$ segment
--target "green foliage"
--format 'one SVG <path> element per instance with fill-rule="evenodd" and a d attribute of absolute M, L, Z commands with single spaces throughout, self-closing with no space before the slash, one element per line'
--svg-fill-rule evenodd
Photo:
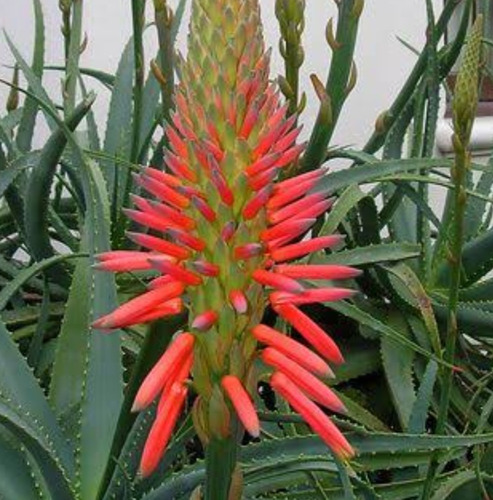
<path fill-rule="evenodd" d="M 406 82 L 386 112 L 376 119 L 375 129 L 362 150 L 329 147 L 345 102 L 357 81 L 354 55 L 363 8 L 362 0 L 338 1 L 337 16 L 325 32 L 332 54 L 327 82 L 312 78 L 321 104 L 300 169 L 308 170 L 344 159 L 352 166 L 327 173 L 315 190 L 334 194 L 334 205 L 320 220 L 316 230 L 320 236 L 338 232 L 346 236 L 343 250 L 318 254 L 310 263 L 354 265 L 364 272 L 349 284 L 361 292 L 351 301 L 313 306 L 312 316 L 341 344 L 346 361 L 328 382 L 347 407 L 347 415 L 335 419 L 359 453 L 351 463 L 340 463 L 289 408 L 273 398 L 258 398 L 264 433 L 260 442 L 242 444 L 239 454 L 246 499 L 470 499 L 493 494 L 493 376 L 493 282 L 492 157 L 486 166 L 473 163 L 464 179 L 464 244 L 458 260 L 451 259 L 458 219 L 454 160 L 433 156 L 440 91 L 466 44 L 467 74 L 459 79 L 457 126 L 470 132 L 480 70 L 481 34 L 478 27 L 467 42 L 474 1 L 447 1 L 441 13 L 434 12 L 430 1 L 421 3 L 428 16 L 427 39 Z M 145 24 L 143 0 L 131 1 L 133 29 L 114 74 L 79 66 L 84 16 L 82 0 L 60 2 L 65 61 L 45 61 L 45 33 L 42 2 L 33 0 L 35 42 L 32 57 L 26 58 L 6 34 L 11 60 L 24 79 L 9 84 L 20 102 L 0 118 L 0 497 L 9 500 L 42 498 L 47 500 L 182 499 L 197 498 L 209 470 L 209 488 L 221 483 L 221 469 L 207 464 L 189 416 L 184 416 L 157 473 L 144 481 L 138 475 L 138 461 L 155 408 L 136 416 L 131 411 L 132 401 L 142 379 L 186 320 L 185 316 L 138 329 L 108 333 L 94 330 L 92 322 L 142 286 L 137 275 L 125 275 L 118 280 L 92 269 L 95 254 L 111 249 L 136 249 L 123 237 L 127 223 L 120 210 L 128 204 L 134 170 L 147 161 L 162 166 L 162 126 L 173 108 L 174 44 L 187 0 L 178 1 L 173 16 L 165 2 L 155 2 L 154 25 Z M 297 0 L 276 1 L 285 71 L 279 83 L 292 111 L 304 109 L 306 97 L 298 85 L 304 59 L 305 1 Z M 445 358 L 451 294 L 456 292 L 457 350 Z M 109 113 L 103 123 L 96 123 L 91 107 L 96 97 L 91 91 L 94 81 L 103 84 L 101 99 L 109 99 Z M 56 71 L 63 81 L 63 96 L 53 98 L 44 87 L 45 72 Z M 152 64 L 143 52 L 144 31 L 153 31 L 159 46 Z M 443 214 L 429 202 L 431 184 L 447 193 Z M 38 150 L 32 147 L 38 118 L 48 124 L 48 136 Z M 443 38 L 454 13 L 460 22 L 454 37 Z M 214 458 L 231 452 L 233 468 L 234 453 L 216 443 Z M 450 401 L 444 413 L 441 399 L 448 388 Z M 454 289 L 454 268 L 461 270 Z M 447 375 L 453 371 L 449 389 Z"/>

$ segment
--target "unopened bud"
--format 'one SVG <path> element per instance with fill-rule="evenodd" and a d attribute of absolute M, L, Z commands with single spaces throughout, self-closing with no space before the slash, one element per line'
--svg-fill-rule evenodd
<path fill-rule="evenodd" d="M 384 110 L 377 118 L 375 124 L 375 131 L 379 134 L 384 134 L 386 131 L 388 126 L 388 122 L 389 114 L 388 110 Z"/>
<path fill-rule="evenodd" d="M 326 29 L 326 34 L 325 32 L 327 42 L 333 51 L 337 50 L 342 46 L 337 40 L 334 33 L 333 22 L 333 18 L 330 18 L 327 24 Z"/>
<path fill-rule="evenodd" d="M 351 16 L 356 19 L 358 19 L 361 15 L 364 8 L 364 0 L 354 0 L 354 4 L 351 12 Z"/>
<path fill-rule="evenodd" d="M 19 84 L 19 69 L 17 65 L 15 65 L 12 81 L 13 86 L 10 91 L 8 97 L 6 104 L 6 109 L 9 113 L 17 109 L 19 104 L 19 92 L 17 88 Z"/>
<path fill-rule="evenodd" d="M 151 65 L 151 70 L 154 76 L 158 82 L 161 86 L 161 87 L 165 88 L 167 84 L 167 81 L 159 66 L 155 60 L 151 60 L 150 67 Z"/>
<path fill-rule="evenodd" d="M 479 96 L 478 87 L 479 87 L 482 41 L 483 27 L 483 18 L 480 14 L 476 19 L 471 31 L 464 55 L 457 77 L 454 94 L 453 105 L 453 120 L 455 133 L 460 137 L 462 144 L 466 147 L 469 142 L 478 102 Z"/>

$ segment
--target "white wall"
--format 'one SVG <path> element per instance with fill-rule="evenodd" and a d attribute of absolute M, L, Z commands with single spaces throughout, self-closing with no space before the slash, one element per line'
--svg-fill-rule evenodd
<path fill-rule="evenodd" d="M 348 101 L 333 142 L 340 145 L 361 145 L 372 131 L 375 117 L 390 104 L 414 63 L 415 56 L 395 38 L 399 35 L 418 48 L 424 43 L 425 25 L 425 0 L 367 0 L 361 23 L 361 28 L 356 57 L 359 74 L 358 86 Z M 123 46 L 131 32 L 130 0 L 85 0 L 85 30 L 89 37 L 89 45 L 82 57 L 82 65 L 114 72 Z M 307 0 L 307 19 L 304 43 L 307 56 L 304 68 L 303 84 L 309 95 L 309 105 L 304 119 L 310 125 L 317 110 L 317 101 L 309 85 L 309 75 L 315 71 L 324 81 L 330 59 L 330 53 L 324 38 L 325 26 L 328 18 L 336 13 L 334 0 Z M 0 0 L 0 26 L 7 31 L 25 57 L 30 60 L 33 40 L 33 18 L 31 0 Z M 53 64 L 62 62 L 62 39 L 59 28 L 61 22 L 58 7 L 58 0 L 41 0 L 46 18 L 47 32 L 46 61 Z M 274 13 L 274 0 L 262 0 L 267 42 L 277 48 L 279 34 Z M 104 125 L 108 94 L 91 81 L 90 86 L 94 86 L 98 93 L 96 109 L 99 122 Z M 59 75 L 51 72 L 46 78 L 46 84 L 59 103 Z M 1 66 L 12 64 L 12 58 L 2 36 L 0 42 L 0 62 Z M 147 56 L 154 56 L 156 44 L 155 34 L 151 28 L 147 34 L 146 44 Z M 282 61 L 276 53 L 273 72 L 282 71 Z M 185 22 L 179 35 L 180 47 L 184 48 L 186 24 Z M 7 91 L 3 86 L 0 90 L 0 106 L 4 106 Z M 10 71 L 0 66 L 0 76 L 10 78 Z M 434 0 L 437 10 L 441 4 L 441 0 Z M 176 5 L 176 0 L 171 0 L 170 5 Z"/>

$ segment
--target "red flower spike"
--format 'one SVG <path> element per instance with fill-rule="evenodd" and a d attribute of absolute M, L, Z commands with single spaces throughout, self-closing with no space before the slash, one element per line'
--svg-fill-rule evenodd
<path fill-rule="evenodd" d="M 282 238 L 288 237 L 288 241 L 295 238 L 304 233 L 316 222 L 316 218 L 310 219 L 291 219 L 280 223 L 265 230 L 260 233 L 260 239 L 264 242 Z"/>
<path fill-rule="evenodd" d="M 258 106 L 253 102 L 249 107 L 242 126 L 240 130 L 239 136 L 247 140 L 251 132 L 258 120 L 259 115 L 259 111 Z"/>
<path fill-rule="evenodd" d="M 282 156 L 280 153 L 271 153 L 259 159 L 245 169 L 246 174 L 251 177 L 262 173 L 270 169 L 275 166 Z"/>
<path fill-rule="evenodd" d="M 176 224 L 166 218 L 152 213 L 142 212 L 130 209 L 123 209 L 124 214 L 130 219 L 137 223 L 159 231 L 165 231 L 171 228 L 176 228 Z"/>
<path fill-rule="evenodd" d="M 217 190 L 223 202 L 228 206 L 232 206 L 234 202 L 234 195 L 232 191 L 229 187 L 224 177 L 220 171 L 216 169 L 212 169 L 211 175 L 211 179 Z"/>
<path fill-rule="evenodd" d="M 286 103 L 281 107 L 273 114 L 272 115 L 267 122 L 266 128 L 271 129 L 277 127 L 280 123 L 284 123 L 285 122 L 285 118 L 289 107 L 289 103 Z"/>
<path fill-rule="evenodd" d="M 335 265 L 277 265 L 275 268 L 275 272 L 295 279 L 306 279 L 345 280 L 355 278 L 361 275 L 362 271 L 351 267 Z"/>
<path fill-rule="evenodd" d="M 225 437 L 230 431 L 230 401 L 247 429 L 256 436 L 260 427 L 247 389 L 256 385 L 254 366 L 265 343 L 264 358 L 290 375 L 279 373 L 272 377 L 273 383 L 327 443 L 346 457 L 353 451 L 325 416 L 290 379 L 298 378 L 297 383 L 314 398 L 337 410 L 343 406 L 315 375 L 332 375 L 327 362 L 302 344 L 258 322 L 264 315 L 269 295 L 275 312 L 295 328 L 321 355 L 334 362 L 342 362 L 342 355 L 332 339 L 295 305 L 346 298 L 353 293 L 343 288 L 304 288 L 302 280 L 346 278 L 355 272 L 339 266 L 310 266 L 291 261 L 335 246 L 343 240 L 340 235 L 311 238 L 310 229 L 315 221 L 332 205 L 321 182 L 326 169 L 315 170 L 279 182 L 280 169 L 296 162 L 306 146 L 295 142 L 301 129 L 296 127 L 297 115 L 288 116 L 288 106 L 276 83 L 269 81 L 269 60 L 259 28 L 259 0 L 230 2 L 227 9 L 217 9 L 214 0 L 192 2 L 191 25 L 205 28 L 191 31 L 189 60 L 180 59 L 180 78 L 175 98 L 176 108 L 165 128 L 164 160 L 169 172 L 144 167 L 135 180 L 149 195 L 133 198 L 137 210 L 125 210 L 126 215 L 147 229 L 128 236 L 144 251 L 122 251 L 100 255 L 98 268 L 124 272 L 152 268 L 161 272 L 141 274 L 148 291 L 95 322 L 95 327 L 105 330 L 144 323 L 182 311 L 186 304 L 189 328 L 201 339 L 196 347 L 191 333 L 180 334 L 146 378 L 136 398 L 134 410 L 142 409 L 159 396 L 157 415 L 145 447 L 141 468 L 142 475 L 151 474 L 162 456 L 185 399 L 187 376 L 196 398 L 193 411 L 199 434 L 205 443 Z M 218 14 L 213 28 L 233 33 L 243 30 L 247 37 L 231 38 L 232 50 L 225 50 L 211 33 L 206 13 L 213 8 Z M 202 78 L 206 69 L 213 78 Z"/>
<path fill-rule="evenodd" d="M 281 135 L 285 126 L 286 125 L 282 122 L 273 128 L 267 128 L 267 131 L 265 135 L 259 139 L 259 143 L 254 152 L 254 158 L 258 158 L 264 156 L 274 145 Z M 277 150 L 274 152 L 283 152 Z"/>
<path fill-rule="evenodd" d="M 253 198 L 246 204 L 243 210 L 243 216 L 246 220 L 250 220 L 254 218 L 266 204 L 271 194 L 272 188 L 271 186 L 266 186 L 265 188 L 257 192 Z"/>
<path fill-rule="evenodd" d="M 248 310 L 248 301 L 244 293 L 240 290 L 234 290 L 230 292 L 229 297 L 231 303 L 233 307 L 238 314 L 245 314 Z"/>
<path fill-rule="evenodd" d="M 234 255 L 236 260 L 246 260 L 260 255 L 264 253 L 264 248 L 262 244 L 251 243 L 242 246 L 236 247 L 234 251 Z"/>
<path fill-rule="evenodd" d="M 153 269 L 149 262 L 149 257 L 152 257 L 152 254 L 146 252 L 139 255 L 119 258 L 115 258 L 97 263 L 93 267 L 98 270 L 110 272 L 124 272 L 146 270 Z"/>
<path fill-rule="evenodd" d="M 142 315 L 137 317 L 133 322 L 133 324 L 142 324 L 151 322 L 164 317 L 177 315 L 182 312 L 183 308 L 183 302 L 181 298 L 177 298 L 166 302 L 147 312 Z"/>
<path fill-rule="evenodd" d="M 295 294 L 288 292 L 273 292 L 270 296 L 270 300 L 273 305 L 286 304 L 302 305 L 306 304 L 339 301 L 353 297 L 356 293 L 354 290 L 341 288 L 317 288 L 315 289 L 304 290 L 301 294 Z"/>
<path fill-rule="evenodd" d="M 279 160 L 275 164 L 275 168 L 282 168 L 298 160 L 299 157 L 303 152 L 306 149 L 307 143 L 305 143 L 294 146 L 283 153 Z"/>
<path fill-rule="evenodd" d="M 324 176 L 324 170 L 318 169 L 291 178 L 276 184 L 275 193 L 282 192 L 282 191 L 291 189 L 293 187 L 305 182 L 310 181 L 313 183 L 310 188 L 307 189 L 307 191 L 316 185 L 320 179 Z"/>
<path fill-rule="evenodd" d="M 175 367 L 172 374 L 166 384 L 161 394 L 158 405 L 157 412 L 162 412 L 165 406 L 169 396 L 171 388 L 176 384 L 183 386 L 190 375 L 194 360 L 193 352 L 190 353 L 182 362 L 180 366 Z"/>
<path fill-rule="evenodd" d="M 332 199 L 328 199 L 315 204 L 311 207 L 304 210 L 299 213 L 295 218 L 316 218 L 327 212 L 330 207 L 334 204 Z"/>
<path fill-rule="evenodd" d="M 323 377 L 335 377 L 328 364 L 320 357 L 302 344 L 294 340 L 285 334 L 281 333 L 274 329 L 263 324 L 259 324 L 251 330 L 256 340 L 274 348 L 306 369 Z"/>
<path fill-rule="evenodd" d="M 203 281 L 201 277 L 196 274 L 192 272 L 187 270 L 181 266 L 173 263 L 155 259 L 151 258 L 150 257 L 149 261 L 154 268 L 160 271 L 165 274 L 168 274 L 177 280 L 187 285 L 196 286 L 200 285 Z"/>
<path fill-rule="evenodd" d="M 192 328 L 201 331 L 208 331 L 217 321 L 219 316 L 218 316 L 217 312 L 211 310 L 203 313 L 196 317 L 193 321 L 191 325 Z"/>
<path fill-rule="evenodd" d="M 274 307 L 275 311 L 286 321 L 296 329 L 305 339 L 309 343 L 323 356 L 328 360 L 339 365 L 345 360 L 344 359 L 339 349 L 335 343 L 328 335 L 325 331 L 299 309 L 295 306 L 290 304 L 279 305 Z"/>
<path fill-rule="evenodd" d="M 340 413 L 346 412 L 344 404 L 340 400 L 327 386 L 311 373 L 272 347 L 267 347 L 262 354 L 262 359 L 264 363 L 275 368 L 283 373 L 287 376 L 312 399 L 331 410 Z"/>
<path fill-rule="evenodd" d="M 144 176 L 136 176 L 137 183 L 146 190 L 161 200 L 178 208 L 187 208 L 190 204 L 190 200 L 167 185 L 158 181 L 152 177 Z"/>
<path fill-rule="evenodd" d="M 260 423 L 252 401 L 249 395 L 237 377 L 229 375 L 222 378 L 221 383 L 222 386 L 233 406 L 239 419 L 249 434 L 254 437 L 260 437 Z"/>
<path fill-rule="evenodd" d="M 204 217 L 207 221 L 212 222 L 216 220 L 217 216 L 215 212 L 210 206 L 209 204 L 202 199 L 198 197 L 193 197 L 192 200 L 194 205 L 197 209 Z"/>
<path fill-rule="evenodd" d="M 290 132 L 278 141 L 276 143 L 274 146 L 274 152 L 280 152 L 284 153 L 287 149 L 291 147 L 301 133 L 303 127 L 301 126 Z"/>
<path fill-rule="evenodd" d="M 148 167 L 143 170 L 145 176 L 150 177 L 162 183 L 166 184 L 171 187 L 179 187 L 182 183 L 180 179 L 174 176 L 161 171 L 152 167 Z"/>
<path fill-rule="evenodd" d="M 159 277 L 152 280 L 148 285 L 148 289 L 152 290 L 168 284 L 176 280 L 172 277 L 168 275 L 164 275 Z"/>
<path fill-rule="evenodd" d="M 203 140 L 202 142 L 205 147 L 209 153 L 211 153 L 218 162 L 221 162 L 224 158 L 224 153 L 221 149 L 221 148 L 217 146 L 211 141 L 207 140 Z"/>
<path fill-rule="evenodd" d="M 226 223 L 223 228 L 221 232 L 221 237 L 224 242 L 229 242 L 235 233 L 236 231 L 236 223 L 233 221 L 229 221 L 231 222 Z"/>
<path fill-rule="evenodd" d="M 136 324 L 135 319 L 146 312 L 167 301 L 177 297 L 183 293 L 184 289 L 183 285 L 177 282 L 173 282 L 168 285 L 145 293 L 135 298 L 124 304 L 111 313 L 99 319 L 92 324 L 93 328 L 102 329 L 112 329 L 119 328 L 123 325 Z"/>
<path fill-rule="evenodd" d="M 302 391 L 284 374 L 277 372 L 271 377 L 270 381 L 272 388 L 284 398 L 305 420 L 314 432 L 319 435 L 331 450 L 342 459 L 347 460 L 354 456 L 355 452 L 351 446 L 343 435 L 332 422 L 326 414 L 304 395 Z"/>
<path fill-rule="evenodd" d="M 334 247 L 343 241 L 344 237 L 340 235 L 332 235 L 330 236 L 320 237 L 286 246 L 273 250 L 271 254 L 272 259 L 277 262 L 282 262 L 295 259 L 314 252 L 325 249 Z"/>
<path fill-rule="evenodd" d="M 157 415 L 145 444 L 140 463 L 140 473 L 143 478 L 148 477 L 157 467 L 165 452 L 166 448 L 171 436 L 186 398 L 187 393 L 187 389 L 179 384 L 174 384 L 171 388 L 167 399 L 163 405 L 161 410 Z"/>
<path fill-rule="evenodd" d="M 193 347 L 195 342 L 195 337 L 191 334 L 186 332 L 179 335 L 171 344 L 143 381 L 136 395 L 132 409 L 133 412 L 139 411 L 148 407 L 164 387 L 170 377 L 177 368 L 183 364 L 193 351 Z"/>
<path fill-rule="evenodd" d="M 254 280 L 263 285 L 282 290 L 296 294 L 301 293 L 305 290 L 302 284 L 290 278 L 271 272 L 259 269 L 253 272 L 252 277 Z"/>
<path fill-rule="evenodd" d="M 197 182 L 197 175 L 193 171 L 188 168 L 187 164 L 183 162 L 180 158 L 170 151 L 166 151 L 164 159 L 165 163 L 174 174 L 187 180 L 191 182 Z"/>
<path fill-rule="evenodd" d="M 288 188 L 281 190 L 276 186 L 274 190 L 274 194 L 269 200 L 267 206 L 268 209 L 276 209 L 284 206 L 290 203 L 304 195 L 318 182 L 314 179 L 308 179 L 310 180 L 303 181 Z"/>
<path fill-rule="evenodd" d="M 248 183 L 252 190 L 257 191 L 261 190 L 274 181 L 278 174 L 277 168 L 272 168 L 260 174 L 255 176 L 248 179 Z"/>
<path fill-rule="evenodd" d="M 185 142 L 173 128 L 168 126 L 166 129 L 166 134 L 169 140 L 171 146 L 175 153 L 179 156 L 184 158 L 188 158 L 188 150 Z"/>
<path fill-rule="evenodd" d="M 220 270 L 219 266 L 204 260 L 198 260 L 194 262 L 193 261 L 192 265 L 197 272 L 205 276 L 212 277 L 218 277 Z"/>
<path fill-rule="evenodd" d="M 268 219 L 271 224 L 277 224 L 281 222 L 290 218 L 295 217 L 302 211 L 306 209 L 310 208 L 314 205 L 324 200 L 326 194 L 320 193 L 309 195 L 304 197 L 298 201 L 287 205 L 280 209 L 275 211 L 269 211 Z"/>
<path fill-rule="evenodd" d="M 111 260 L 118 260 L 130 258 L 134 257 L 138 258 L 144 254 L 139 251 L 134 251 L 118 250 L 116 251 L 111 251 L 95 255 L 95 259 L 101 262 L 105 262 Z"/>
<path fill-rule="evenodd" d="M 191 218 L 187 216 L 175 209 L 163 203 L 160 203 L 153 201 L 146 200 L 138 196 L 132 195 L 131 198 L 132 200 L 140 210 L 162 217 L 167 221 L 177 227 L 189 230 L 196 228 L 196 222 Z"/>
<path fill-rule="evenodd" d="M 175 257 L 180 260 L 187 259 L 190 255 L 190 251 L 185 248 L 157 237 L 141 233 L 127 232 L 126 234 L 128 238 L 144 248 Z"/>
<path fill-rule="evenodd" d="M 175 229 L 168 229 L 167 233 L 178 242 L 198 252 L 204 251 L 206 245 L 203 240 L 183 231 Z"/>

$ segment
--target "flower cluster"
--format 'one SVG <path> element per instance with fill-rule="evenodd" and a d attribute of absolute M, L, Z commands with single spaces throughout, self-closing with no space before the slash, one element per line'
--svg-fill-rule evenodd
<path fill-rule="evenodd" d="M 154 270 L 157 276 L 148 283 L 149 290 L 96 321 L 94 327 L 107 330 L 145 323 L 181 312 L 186 307 L 189 312 L 189 331 L 179 333 L 143 382 L 135 398 L 134 411 L 141 411 L 158 398 L 157 413 L 142 456 L 141 473 L 148 476 L 160 461 L 191 388 L 196 395 L 192 408 L 195 427 L 205 446 L 210 439 L 226 437 L 230 433 L 232 410 L 250 435 L 259 437 L 260 425 L 253 401 L 257 386 L 254 361 L 259 358 L 274 371 L 269 382 L 337 454 L 348 459 L 354 453 L 350 445 L 319 405 L 336 412 L 344 411 L 344 405 L 321 379 L 333 375 L 328 363 L 339 364 L 344 360 L 336 344 L 302 309 L 302 305 L 345 299 L 354 294 L 350 289 L 312 285 L 317 280 L 345 280 L 359 275 L 357 270 L 343 266 L 290 263 L 316 252 L 336 246 L 342 239 L 337 235 L 309 238 L 310 230 L 317 219 L 330 208 L 331 200 L 314 189 L 324 174 L 322 168 L 282 181 L 279 174 L 298 159 L 305 145 L 295 143 L 300 133 L 296 116 L 289 116 L 275 84 L 269 82 L 269 57 L 264 48 L 260 27 L 258 0 L 203 1 L 193 3 L 188 59 L 180 63 L 181 82 L 175 94 L 176 111 L 165 131 L 169 147 L 165 151 L 166 172 L 147 167 L 134 180 L 147 197 L 133 196 L 134 208 L 125 211 L 128 217 L 144 229 L 127 234 L 140 250 L 110 252 L 99 256 L 98 269 L 116 272 Z M 261 322 L 268 305 L 301 335 L 316 352 L 281 332 Z"/>

